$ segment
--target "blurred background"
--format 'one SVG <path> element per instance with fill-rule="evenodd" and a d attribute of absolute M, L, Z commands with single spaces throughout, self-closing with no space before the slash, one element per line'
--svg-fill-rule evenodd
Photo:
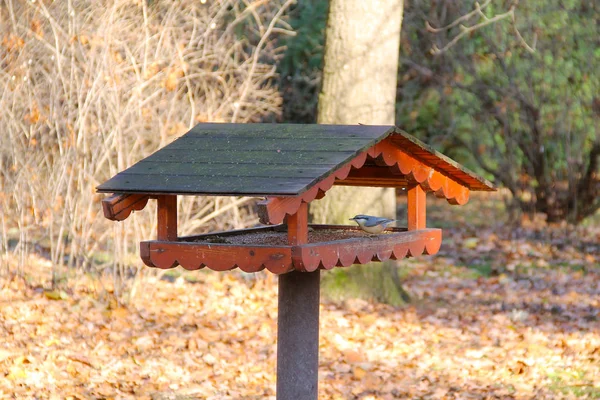
<path fill-rule="evenodd" d="M 473 398 L 524 398 L 598 398 L 600 231 L 600 3 L 595 0 L 543 0 L 529 1 L 389 0 L 370 3 L 333 0 L 122 0 L 101 1 L 0 0 L 0 325 L 7 339 L 0 349 L 0 366 L 7 367 L 0 393 L 23 398 L 141 398 L 159 399 L 183 386 L 221 398 L 273 396 L 276 283 L 271 274 L 148 269 L 139 258 L 138 242 L 155 237 L 156 214 L 153 202 L 121 223 L 105 220 L 96 186 L 167 144 L 200 122 L 353 123 L 356 113 L 347 107 L 350 118 L 328 116 L 332 106 L 351 104 L 351 98 L 373 102 L 381 87 L 352 80 L 351 96 L 332 95 L 325 78 L 356 64 L 365 78 L 390 70 L 380 90 L 390 94 L 383 119 L 367 116 L 362 122 L 394 124 L 498 185 L 496 194 L 472 194 L 468 204 L 460 208 L 429 196 L 428 226 L 445 229 L 440 254 L 381 266 L 341 268 L 323 274 L 323 326 L 321 376 L 325 398 L 433 398 L 453 398 L 463 390 L 478 394 Z M 179 235 L 186 235 L 258 225 L 254 198 L 178 196 Z M 326 38 L 334 38 L 347 23 L 375 40 L 342 48 L 342 56 L 327 52 Z M 328 202 L 336 197 L 327 193 L 324 208 L 313 208 L 313 218 L 348 214 Z M 398 217 L 405 220 L 405 197 L 394 193 Z M 380 50 L 378 62 L 362 60 L 363 50 Z M 345 5 L 346 20 L 332 17 Z M 384 4 L 397 8 L 373 15 Z"/>
<path fill-rule="evenodd" d="M 56 285 L 73 271 L 109 273 L 117 279 L 135 276 L 140 269 L 136 243 L 153 235 L 154 212 L 142 212 L 118 225 L 103 219 L 95 186 L 173 140 L 198 122 L 278 122 L 315 123 L 322 75 L 325 34 L 329 1 L 310 0 L 297 3 L 278 1 L 161 1 L 62 2 L 4 0 L 0 5 L 0 101 L 2 133 L 0 137 L 0 248 L 3 274 L 20 273 L 32 254 L 51 261 L 51 285 Z M 599 5 L 593 1 L 484 2 L 436 1 L 405 1 L 396 89 L 395 124 L 489 179 L 502 189 L 497 199 L 506 214 L 494 222 L 521 225 L 524 221 L 589 226 L 600 204 L 599 168 L 600 80 Z M 256 225 L 253 198 L 183 198 L 179 203 L 180 235 Z"/>

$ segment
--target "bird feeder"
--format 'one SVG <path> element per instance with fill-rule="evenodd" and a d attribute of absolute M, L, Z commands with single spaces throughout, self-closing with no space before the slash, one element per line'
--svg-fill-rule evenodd
<path fill-rule="evenodd" d="M 151 198 L 157 201 L 157 239 L 140 242 L 140 255 L 146 265 L 164 269 L 180 266 L 188 270 L 207 268 L 217 271 L 226 271 L 238 268 L 246 272 L 257 272 L 265 269 L 279 276 L 278 345 L 277 350 L 277 399 L 317 399 L 319 301 L 319 270 L 435 253 L 439 250 L 442 236 L 441 229 L 426 228 L 426 193 L 431 192 L 455 205 L 466 204 L 471 190 L 488 191 L 495 190 L 492 184 L 394 126 L 257 124 L 199 124 L 183 136 L 99 186 L 97 191 L 114 194 L 102 201 L 105 218 L 117 221 L 125 220 L 133 211 L 142 210 Z M 308 224 L 308 203 L 323 197 L 333 185 L 401 188 L 407 191 L 408 227 L 390 228 L 380 235 L 367 235 L 356 226 Z M 262 227 L 181 237 L 177 233 L 177 195 L 216 195 L 265 197 L 258 205 Z"/>

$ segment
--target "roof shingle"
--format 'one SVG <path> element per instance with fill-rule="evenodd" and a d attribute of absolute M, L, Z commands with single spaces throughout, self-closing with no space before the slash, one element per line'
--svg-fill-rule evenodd
<path fill-rule="evenodd" d="M 99 192 L 124 193 L 214 195 L 281 196 L 295 196 L 301 194 L 364 151 L 392 134 L 397 138 L 399 146 L 404 148 L 414 156 L 446 173 L 473 190 L 490 190 L 491 184 L 393 126 L 264 124 L 199 124 L 180 138 L 129 168 L 121 172 L 97 188 Z"/>

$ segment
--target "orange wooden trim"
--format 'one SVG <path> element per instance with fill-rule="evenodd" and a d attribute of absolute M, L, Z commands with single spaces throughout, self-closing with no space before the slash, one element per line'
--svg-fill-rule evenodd
<path fill-rule="evenodd" d="M 497 190 L 492 183 L 468 171 L 454 161 L 437 152 L 414 138 L 409 137 L 402 132 L 397 132 L 398 134 L 392 134 L 386 140 L 390 141 L 397 147 L 412 155 L 414 157 L 433 167 L 438 171 L 445 175 L 450 176 L 454 180 L 473 190 L 493 191 Z"/>
<path fill-rule="evenodd" d="M 428 166 L 397 146 L 388 138 L 380 142 L 368 150 L 368 154 L 373 158 L 383 161 L 386 165 L 391 166 L 396 165 L 402 174 L 406 175 L 408 179 L 422 186 L 425 190 L 435 192 L 436 196 L 446 198 L 450 204 L 466 204 L 469 197 L 469 188 L 436 170 L 432 167 Z"/>
<path fill-rule="evenodd" d="M 303 245 L 292 247 L 292 258 L 296 271 L 311 272 L 319 268 L 326 269 L 331 269 L 335 267 L 345 267 L 355 264 L 364 264 L 374 261 L 385 261 L 389 259 L 398 259 L 425 254 L 436 254 L 441 244 L 441 229 L 427 229 L 412 232 L 393 228 L 391 232 L 373 237 L 366 237 L 362 239 L 351 239 Z M 326 228 L 331 228 L 331 226 L 322 226 Z M 319 226 L 311 226 L 316 228 Z"/>
<path fill-rule="evenodd" d="M 261 222 L 265 224 L 281 224 L 286 216 L 295 214 L 302 203 L 308 203 L 321 196 L 335 184 L 357 186 L 403 187 L 412 184 L 419 184 L 424 190 L 434 192 L 436 196 L 446 198 L 450 204 L 465 204 L 469 197 L 469 188 L 418 160 L 397 146 L 388 138 L 378 143 L 366 151 L 359 154 L 352 160 L 301 195 L 294 197 L 270 197 L 259 204 L 259 217 Z M 375 176 L 368 176 L 376 171 L 378 167 L 364 166 L 368 156 L 375 160 L 378 165 L 390 167 L 398 178 L 379 178 Z"/>
<path fill-rule="evenodd" d="M 308 242 L 308 207 L 307 203 L 302 202 L 299 207 L 296 213 L 287 217 L 288 239 L 288 243 L 293 246 L 304 244 Z"/>
<path fill-rule="evenodd" d="M 360 168 L 364 163 L 367 157 L 367 153 L 361 153 L 348 163 L 319 182 L 314 186 L 301 195 L 294 197 L 269 197 L 264 201 L 258 203 L 258 212 L 260 222 L 264 224 L 278 224 L 282 223 L 286 215 L 292 215 L 296 213 L 302 203 L 309 203 L 315 199 L 319 199 L 325 196 L 325 192 L 331 188 L 337 180 L 342 180 L 346 178 L 350 172 L 351 168 Z"/>
<path fill-rule="evenodd" d="M 140 243 L 140 253 L 143 261 L 147 266 L 165 269 L 173 268 L 179 265 L 188 270 L 196 270 L 206 267 L 215 271 L 225 271 L 238 268 L 245 272 L 257 272 L 266 268 L 271 272 L 277 274 L 285 273 L 293 270 L 290 246 L 239 246 L 223 244 L 212 244 L 188 242 L 175 242 L 148 241 Z"/>
<path fill-rule="evenodd" d="M 409 183 L 406 177 L 394 166 L 389 167 L 387 166 L 380 167 L 376 166 L 364 166 L 359 169 L 353 169 L 344 180 L 335 182 L 336 185 L 357 186 L 395 187 L 398 188 L 403 187 L 407 187 Z M 387 175 L 382 176 L 382 173 Z"/>
<path fill-rule="evenodd" d="M 200 242 L 192 241 L 182 241 L 180 237 L 177 241 L 148 241 L 140 243 L 140 252 L 142 259 L 146 265 L 163 269 L 172 268 L 179 265 L 188 270 L 194 270 L 206 267 L 216 271 L 226 271 L 237 267 L 246 272 L 256 272 L 265 269 L 277 275 L 295 270 L 310 272 L 319 268 L 330 269 L 336 267 L 346 267 L 353 264 L 404 258 L 424 254 L 434 254 L 440 249 L 442 234 L 441 229 L 424 229 L 417 231 L 407 231 L 401 228 L 391 228 L 386 234 L 346 239 L 315 243 L 309 243 L 292 246 L 242 245 Z M 313 230 L 328 229 L 360 231 L 358 227 L 342 225 L 310 225 Z M 229 239 L 237 234 L 242 235 L 247 231 L 256 231 L 256 229 L 227 232 Z M 272 231 L 273 228 L 259 228 L 258 230 Z M 209 235 L 199 235 L 204 239 Z"/>
<path fill-rule="evenodd" d="M 463 205 L 467 203 L 469 199 L 470 190 L 468 188 L 457 183 L 450 178 L 435 170 L 432 175 L 420 185 L 426 190 L 431 191 L 439 198 L 446 198 L 449 203 L 455 205 Z"/>
<path fill-rule="evenodd" d="M 103 213 L 108 220 L 119 221 L 125 220 L 134 211 L 140 211 L 146 206 L 149 199 L 149 195 L 133 194 L 114 194 L 102 200 Z"/>
<path fill-rule="evenodd" d="M 388 140 L 383 140 L 368 150 L 369 155 L 373 158 L 381 159 L 387 166 L 392 166 L 396 165 L 401 173 L 411 179 L 418 183 L 425 181 L 430 175 L 434 169 L 417 160 L 393 144 Z"/>
<path fill-rule="evenodd" d="M 416 185 L 408 190 L 407 197 L 408 223 L 408 230 L 418 230 L 426 228 L 426 193 L 420 185 Z"/>
<path fill-rule="evenodd" d="M 315 198 L 315 199 L 319 200 L 325 197 L 326 193 L 326 192 L 320 189 L 319 189 L 317 194 Z"/>
<path fill-rule="evenodd" d="M 177 197 L 174 195 L 161 195 L 157 197 L 157 240 L 173 241 L 177 241 Z"/>
<path fill-rule="evenodd" d="M 264 224 L 278 224 L 282 223 L 286 215 L 291 215 L 297 212 L 300 207 L 303 200 L 299 197 L 279 198 L 281 197 L 271 197 L 258 203 L 258 214 L 260 222 Z"/>

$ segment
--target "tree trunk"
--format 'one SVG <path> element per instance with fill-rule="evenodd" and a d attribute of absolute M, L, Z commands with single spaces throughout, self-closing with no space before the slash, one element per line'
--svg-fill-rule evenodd
<path fill-rule="evenodd" d="M 318 107 L 318 124 L 394 124 L 398 62 L 403 5 L 403 0 L 383 0 L 376 2 L 367 2 L 363 0 L 331 0 L 327 24 L 322 85 Z M 368 213 L 390 217 L 395 217 L 395 196 L 394 189 L 346 188 L 334 187 L 323 200 L 311 207 L 311 214 L 315 222 L 339 223 L 360 213 Z"/>
<path fill-rule="evenodd" d="M 399 47 L 403 4 L 403 0 L 382 0 L 375 2 L 360 0 L 331 0 L 326 33 L 322 90 L 319 97 L 318 112 L 318 122 L 322 124 L 332 123 L 339 124 L 394 124 Z"/>
<path fill-rule="evenodd" d="M 318 124 L 343 124 L 394 125 L 395 119 L 396 89 L 403 4 L 403 0 L 381 0 L 377 2 L 369 2 L 362 0 L 331 0 L 326 33 L 322 87 L 319 97 L 318 112 Z M 348 223 L 348 219 L 357 214 L 369 214 L 390 217 L 396 217 L 394 189 L 354 188 L 338 186 L 329 191 L 323 199 L 311 205 L 312 222 L 323 223 Z"/>

